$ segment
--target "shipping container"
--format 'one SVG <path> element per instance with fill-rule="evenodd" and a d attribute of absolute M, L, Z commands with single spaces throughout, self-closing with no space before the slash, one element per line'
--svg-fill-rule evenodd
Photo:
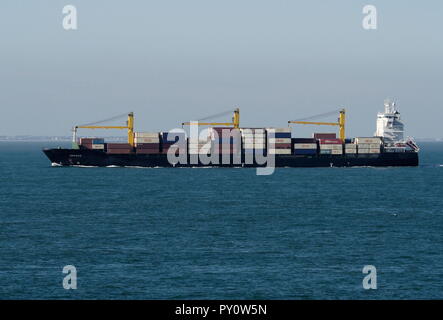
<path fill-rule="evenodd" d="M 136 144 L 141 143 L 159 143 L 160 141 L 159 137 L 153 138 L 137 137 L 133 139 Z"/>
<path fill-rule="evenodd" d="M 340 139 L 319 139 L 319 143 L 322 144 L 338 144 L 342 145 L 343 143 L 344 142 Z"/>
<path fill-rule="evenodd" d="M 330 149 L 321 149 L 320 152 L 320 154 L 326 154 L 330 155 L 332 152 L 332 150 Z"/>
<path fill-rule="evenodd" d="M 320 149 L 324 149 L 337 150 L 341 150 L 343 149 L 343 145 L 339 144 L 320 144 Z"/>
<path fill-rule="evenodd" d="M 270 154 L 291 154 L 291 149 L 269 149 L 268 152 Z"/>
<path fill-rule="evenodd" d="M 381 138 L 379 137 L 358 137 L 354 139 L 357 144 L 370 144 L 381 143 Z"/>
<path fill-rule="evenodd" d="M 357 153 L 357 149 L 347 149 L 346 148 L 345 153 L 350 154 L 356 154 Z"/>
<path fill-rule="evenodd" d="M 332 149 L 331 152 L 331 154 L 335 155 L 339 155 L 343 154 L 343 151 L 341 150 Z"/>
<path fill-rule="evenodd" d="M 358 148 L 358 153 L 361 154 L 368 154 L 370 149 L 364 149 Z"/>
<path fill-rule="evenodd" d="M 283 128 L 266 128 L 266 130 L 269 134 L 270 131 L 274 131 L 276 133 L 291 133 L 291 129 L 290 127 L 287 127 Z"/>
<path fill-rule="evenodd" d="M 92 149 L 92 145 L 93 147 L 92 143 L 84 143 L 80 145 L 82 148 L 88 149 Z"/>
<path fill-rule="evenodd" d="M 294 143 L 294 149 L 315 149 L 316 151 L 317 147 L 317 144 L 315 143 Z"/>
<path fill-rule="evenodd" d="M 158 143 L 140 143 L 142 144 L 137 144 L 136 147 L 139 148 L 145 148 L 150 149 L 159 148 L 160 146 L 160 144 Z"/>
<path fill-rule="evenodd" d="M 274 138 L 280 139 L 284 138 L 286 139 L 290 139 L 291 137 L 291 133 L 283 133 L 277 132 L 274 134 Z M 268 134 L 268 137 L 271 138 L 272 136 L 272 134 Z"/>
<path fill-rule="evenodd" d="M 105 145 L 103 144 L 93 144 L 92 147 L 92 149 L 101 150 L 103 150 Z"/>
<path fill-rule="evenodd" d="M 290 144 L 291 142 L 291 138 L 269 138 L 268 141 L 269 143 L 273 143 L 278 144 L 285 143 L 286 145 L 286 143 Z"/>
<path fill-rule="evenodd" d="M 142 132 L 135 132 L 134 135 L 135 138 L 159 138 L 160 136 L 159 132 L 154 133 Z"/>
<path fill-rule="evenodd" d="M 265 144 L 266 142 L 266 140 L 262 139 L 244 139 L 243 142 L 244 144 L 251 143 L 260 143 Z"/>
<path fill-rule="evenodd" d="M 376 149 L 369 149 L 369 153 L 373 154 L 377 154 L 380 153 L 380 148 Z"/>
<path fill-rule="evenodd" d="M 80 141 L 79 141 L 81 145 L 86 144 L 104 144 L 105 142 L 103 138 L 80 138 Z"/>
<path fill-rule="evenodd" d="M 371 144 L 358 144 L 357 147 L 358 145 L 358 149 L 370 149 Z"/>
<path fill-rule="evenodd" d="M 311 138 L 292 138 L 292 143 L 297 144 L 317 144 L 317 139 Z"/>
<path fill-rule="evenodd" d="M 313 136 L 313 138 L 317 140 L 322 139 L 336 139 L 336 133 L 314 133 Z"/>
<path fill-rule="evenodd" d="M 282 143 L 278 144 L 268 144 L 268 148 L 273 149 L 291 149 L 291 143 Z"/>
<path fill-rule="evenodd" d="M 132 149 L 132 146 L 130 144 L 126 143 L 107 143 L 107 149 Z"/>

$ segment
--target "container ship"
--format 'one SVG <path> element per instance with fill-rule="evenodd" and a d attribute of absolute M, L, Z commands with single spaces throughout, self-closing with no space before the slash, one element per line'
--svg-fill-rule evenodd
<path fill-rule="evenodd" d="M 126 126 L 110 126 L 96 125 L 105 121 L 73 127 L 73 147 L 42 150 L 54 166 L 93 166 L 106 167 L 110 166 L 139 167 L 261 167 L 269 166 L 278 167 L 374 167 L 419 166 L 419 148 L 412 137 L 404 138 L 404 124 L 394 102 L 386 100 L 384 104 L 385 110 L 377 115 L 376 133 L 372 136 L 366 137 L 345 138 L 345 109 L 337 110 L 339 117 L 337 122 L 306 121 L 314 118 L 288 121 L 288 126 L 280 128 L 240 128 L 240 109 L 232 110 L 233 114 L 232 121 L 223 123 L 198 121 L 182 123 L 182 128 L 164 132 L 134 132 L 134 113 L 128 113 Z M 77 138 L 77 132 L 79 128 L 92 129 L 125 129 L 128 134 L 127 143 L 107 143 L 103 138 L 89 137 Z M 303 125 L 336 126 L 340 134 L 332 133 L 313 133 L 311 137 L 292 137 L 291 125 Z M 190 134 L 184 129 L 184 125 L 189 128 Z M 205 130 L 199 130 L 200 126 L 206 126 Z"/>

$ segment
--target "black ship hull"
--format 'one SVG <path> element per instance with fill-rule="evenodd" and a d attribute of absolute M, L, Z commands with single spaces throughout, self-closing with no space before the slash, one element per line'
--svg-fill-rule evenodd
<path fill-rule="evenodd" d="M 267 164 L 261 164 L 254 161 L 252 164 L 246 164 L 244 153 L 239 159 L 230 156 L 229 163 L 219 155 L 218 162 L 209 164 L 199 161 L 188 155 L 186 161 L 174 164 L 169 162 L 166 154 L 109 154 L 99 150 L 79 149 L 43 149 L 45 154 L 54 165 L 69 166 L 95 166 L 102 167 L 113 166 L 146 167 L 199 167 L 203 166 L 220 167 L 259 167 L 272 166 L 271 162 Z M 311 155 L 313 156 L 291 155 L 275 155 L 275 167 L 362 167 L 366 166 L 379 167 L 419 166 L 418 152 L 406 152 L 390 153 L 384 152 L 377 154 Z"/>

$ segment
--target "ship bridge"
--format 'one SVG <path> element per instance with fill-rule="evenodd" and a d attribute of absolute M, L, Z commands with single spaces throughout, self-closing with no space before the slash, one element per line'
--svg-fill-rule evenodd
<path fill-rule="evenodd" d="M 377 114 L 377 127 L 375 135 L 379 137 L 383 137 L 386 145 L 392 145 L 405 142 L 404 135 L 404 124 L 400 116 L 400 112 L 397 110 L 395 102 L 389 100 L 385 100 L 384 105 L 385 111 Z"/>

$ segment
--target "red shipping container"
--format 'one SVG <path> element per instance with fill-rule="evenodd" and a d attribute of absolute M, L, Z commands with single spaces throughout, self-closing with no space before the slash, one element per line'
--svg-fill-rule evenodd
<path fill-rule="evenodd" d="M 272 147 L 274 149 L 291 149 L 291 143 L 276 143 L 274 144 L 268 143 L 268 147 Z"/>
<path fill-rule="evenodd" d="M 314 133 L 314 138 L 317 139 L 336 139 L 336 133 Z"/>
<path fill-rule="evenodd" d="M 343 141 L 340 139 L 319 139 L 319 143 L 322 144 L 343 144 Z"/>
<path fill-rule="evenodd" d="M 137 149 L 159 149 L 160 145 L 159 143 L 138 143 L 136 146 Z"/>
<path fill-rule="evenodd" d="M 82 143 L 81 146 L 88 149 L 92 149 L 92 143 Z"/>
<path fill-rule="evenodd" d="M 125 143 L 107 143 L 107 148 L 110 149 L 126 149 L 131 150 L 132 148 L 133 147 L 129 144 Z"/>

